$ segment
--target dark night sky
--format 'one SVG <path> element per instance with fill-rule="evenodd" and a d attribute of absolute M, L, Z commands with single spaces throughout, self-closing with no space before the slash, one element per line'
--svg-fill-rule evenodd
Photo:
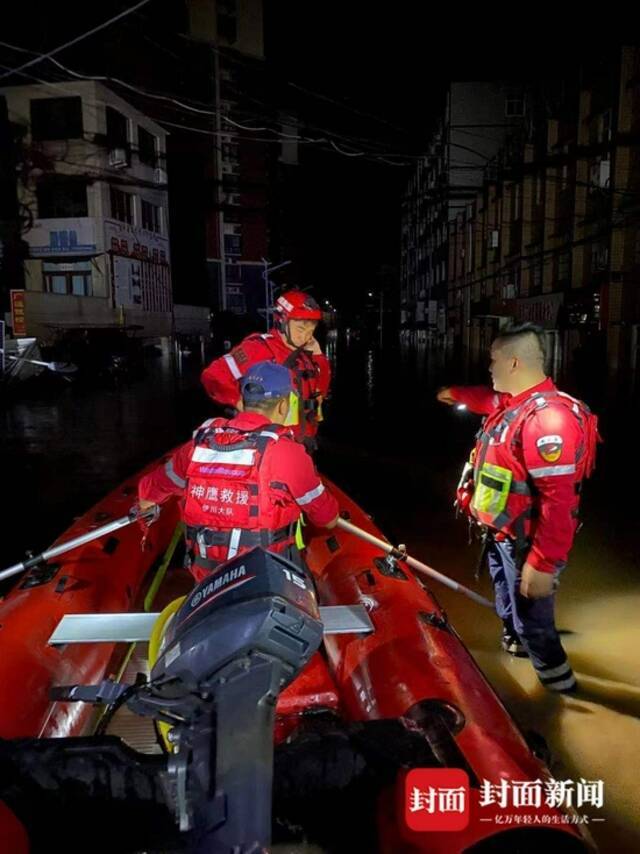
<path fill-rule="evenodd" d="M 448 13 L 434 12 L 434 6 L 401 0 L 388 4 L 353 2 L 266 0 L 266 44 L 269 63 L 278 68 L 282 77 L 333 98 L 346 106 L 378 116 L 381 122 L 309 97 L 306 104 L 310 115 L 320 113 L 334 128 L 387 145 L 389 151 L 420 153 L 441 107 L 449 80 L 506 79 L 533 81 L 553 77 L 576 68 L 585 54 L 595 56 L 604 48 L 548 27 L 542 19 L 540 35 L 528 21 L 527 42 L 521 26 L 501 33 L 489 15 L 479 27 L 460 6 L 452 7 Z M 411 171 L 326 153 L 315 156 L 315 169 L 307 174 L 309 191 L 310 251 L 317 260 L 318 280 L 331 293 L 365 295 L 381 264 L 399 265 L 400 196 Z"/>

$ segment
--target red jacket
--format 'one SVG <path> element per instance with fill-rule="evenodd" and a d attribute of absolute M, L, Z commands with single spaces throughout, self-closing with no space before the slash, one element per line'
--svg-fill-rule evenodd
<path fill-rule="evenodd" d="M 559 392 L 550 378 L 516 396 L 497 393 L 486 387 L 454 387 L 450 389 L 453 398 L 477 413 L 487 415 L 477 442 L 474 455 L 475 483 L 471 512 L 478 520 L 515 539 L 523 534 L 531 542 L 526 561 L 539 571 L 554 572 L 566 564 L 577 526 L 577 513 L 579 502 L 579 485 L 584 477 L 589 475 L 593 466 L 597 433 L 596 420 L 581 403 Z M 515 521 L 526 515 L 527 507 L 533 511 L 531 518 L 524 518 L 514 526 Z M 504 506 L 500 504 L 501 490 L 506 498 Z"/>
<path fill-rule="evenodd" d="M 245 412 L 227 422 L 220 418 L 205 423 L 192 440 L 180 447 L 166 463 L 158 467 L 140 480 L 138 490 L 141 499 L 160 503 L 172 495 L 183 495 L 183 517 L 188 528 L 227 531 L 235 527 L 236 522 L 222 514 L 231 511 L 241 513 L 253 502 L 246 485 L 239 480 L 229 488 L 229 476 L 240 473 L 232 471 L 221 474 L 221 464 L 194 466 L 206 445 L 202 438 L 204 428 L 218 427 L 224 441 L 232 431 L 260 431 L 275 432 L 268 419 L 259 413 Z M 258 468 L 257 527 L 277 531 L 294 523 L 303 511 L 316 526 L 324 526 L 337 516 L 339 511 L 337 500 L 325 487 L 317 473 L 311 458 L 302 445 L 281 434 L 277 440 L 266 443 Z M 212 545 L 201 557 L 218 561 L 228 559 L 227 550 L 218 545 Z M 272 548 L 278 552 L 292 540 L 284 538 Z"/>
<path fill-rule="evenodd" d="M 279 332 L 275 331 L 268 333 L 250 335 L 229 353 L 215 360 L 202 372 L 201 380 L 208 395 L 221 405 L 236 407 L 240 396 L 238 382 L 241 376 L 245 375 L 251 366 L 261 361 L 274 361 L 283 365 L 295 351 L 288 347 Z M 297 421 L 288 422 L 297 440 L 307 436 L 316 436 L 318 424 L 317 412 L 318 398 L 327 396 L 331 378 L 330 363 L 324 354 L 312 354 L 307 351 L 298 351 L 296 365 L 292 369 L 292 379 L 299 398 L 298 404 L 299 416 Z"/>

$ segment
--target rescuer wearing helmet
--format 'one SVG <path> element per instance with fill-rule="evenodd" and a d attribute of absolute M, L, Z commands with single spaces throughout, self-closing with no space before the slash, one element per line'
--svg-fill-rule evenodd
<path fill-rule="evenodd" d="M 313 297 L 299 290 L 289 290 L 279 296 L 273 309 L 274 324 L 271 332 L 251 334 L 227 354 L 213 361 L 202 373 L 201 380 L 208 395 L 220 405 L 239 408 L 238 380 L 256 363 L 267 360 L 283 365 L 291 371 L 293 388 L 290 398 L 289 414 L 286 425 L 290 427 L 296 439 L 303 442 L 309 449 L 315 448 L 318 424 L 322 419 L 321 405 L 328 392 L 331 376 L 329 361 L 322 352 L 314 334 L 318 323 L 322 318 L 321 309 Z"/>

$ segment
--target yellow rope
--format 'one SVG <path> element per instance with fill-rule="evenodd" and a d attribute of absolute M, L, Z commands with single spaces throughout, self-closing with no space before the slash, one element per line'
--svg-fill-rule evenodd
<path fill-rule="evenodd" d="M 149 668 L 151 670 L 155 664 L 159 656 L 167 625 L 170 619 L 179 609 L 187 597 L 183 596 L 170 602 L 162 611 L 154 624 L 149 641 L 149 650 L 148 654 Z M 169 740 L 168 736 L 171 726 L 165 722 L 159 721 L 157 725 L 163 744 L 165 750 L 169 753 L 173 753 L 173 746 Z"/>

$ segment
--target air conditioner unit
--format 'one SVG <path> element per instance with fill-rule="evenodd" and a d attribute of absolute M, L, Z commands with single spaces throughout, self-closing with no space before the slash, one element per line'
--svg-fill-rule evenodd
<path fill-rule="evenodd" d="M 489 248 L 493 249 L 497 249 L 499 246 L 499 230 L 491 230 L 489 233 Z"/>
<path fill-rule="evenodd" d="M 227 194 L 226 200 L 229 205 L 240 205 L 240 194 Z"/>
<path fill-rule="evenodd" d="M 504 285 L 502 290 L 503 292 L 503 299 L 515 299 L 515 284 L 511 283 L 507 283 L 509 284 Z"/>
<path fill-rule="evenodd" d="M 125 168 L 128 164 L 127 150 L 123 148 L 114 148 L 109 151 L 109 166 L 116 168 Z"/>
<path fill-rule="evenodd" d="M 154 182 L 158 184 L 166 184 L 168 180 L 166 171 L 161 168 L 154 168 Z"/>
<path fill-rule="evenodd" d="M 603 189 L 609 186 L 610 178 L 610 160 L 598 160 L 591 168 L 590 184 L 592 189 L 596 188 Z"/>
<path fill-rule="evenodd" d="M 233 228 L 233 234 L 236 235 L 242 235 L 242 226 L 240 225 L 235 225 Z"/>
<path fill-rule="evenodd" d="M 605 270 L 607 268 L 609 260 L 609 252 L 608 247 L 595 246 L 593 251 L 592 260 L 592 269 L 595 271 Z"/>

